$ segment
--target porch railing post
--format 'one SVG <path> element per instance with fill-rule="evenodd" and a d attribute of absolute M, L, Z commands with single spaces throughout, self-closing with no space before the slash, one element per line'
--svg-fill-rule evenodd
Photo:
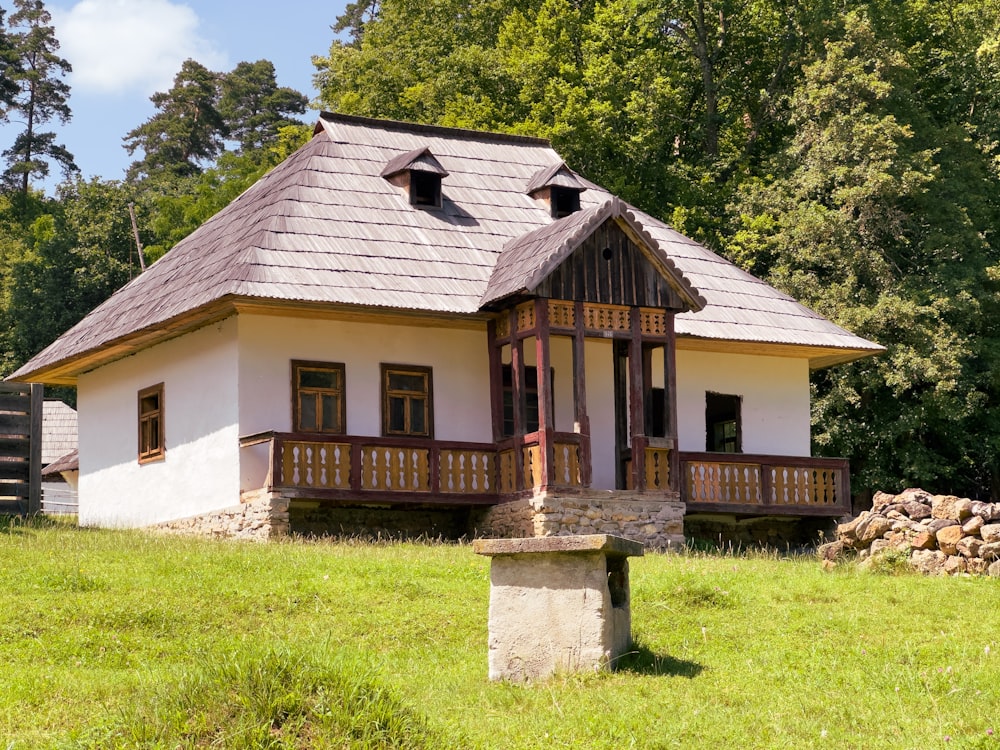
<path fill-rule="evenodd" d="M 269 474 L 267 478 L 267 483 L 268 491 L 273 491 L 274 487 L 282 485 L 283 475 L 283 438 L 277 434 L 273 434 L 269 443 Z"/>
<path fill-rule="evenodd" d="M 772 473 L 773 467 L 769 464 L 762 464 L 760 465 L 761 479 L 761 505 L 772 505 L 773 481 Z"/>
<path fill-rule="evenodd" d="M 350 442 L 350 487 L 352 491 L 359 491 L 362 489 L 363 443 L 359 440 L 354 440 Z"/>

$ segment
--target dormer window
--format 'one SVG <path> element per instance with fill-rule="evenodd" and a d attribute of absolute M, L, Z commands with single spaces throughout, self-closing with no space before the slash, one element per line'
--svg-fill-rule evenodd
<path fill-rule="evenodd" d="M 394 185 L 406 191 L 411 205 L 431 207 L 442 207 L 442 180 L 448 174 L 426 146 L 394 157 L 382 171 L 381 175 Z"/>
<path fill-rule="evenodd" d="M 441 207 L 441 176 L 434 173 L 413 170 L 410 174 L 409 194 L 411 204 L 415 205 Z"/>
<path fill-rule="evenodd" d="M 553 219 L 560 219 L 580 210 L 580 195 L 586 188 L 580 178 L 561 161 L 539 171 L 530 181 L 526 192 L 548 208 Z"/>
<path fill-rule="evenodd" d="M 580 191 L 559 186 L 552 186 L 550 189 L 550 196 L 551 214 L 554 219 L 562 218 L 580 210 Z"/>

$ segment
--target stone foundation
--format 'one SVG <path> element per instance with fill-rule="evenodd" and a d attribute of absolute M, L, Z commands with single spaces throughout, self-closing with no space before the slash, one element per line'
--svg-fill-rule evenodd
<path fill-rule="evenodd" d="M 378 506 L 333 506 L 307 501 L 293 501 L 289 510 L 289 529 L 291 533 L 314 536 L 338 536 L 401 539 L 428 538 L 434 539 L 457 540 L 468 536 L 485 509 L 467 508 L 426 508 Z"/>
<path fill-rule="evenodd" d="M 684 545 L 684 504 L 678 500 L 660 499 L 649 494 L 621 491 L 613 492 L 584 490 L 577 492 L 548 492 L 491 507 L 474 530 L 476 536 L 492 536 L 517 538 L 601 534 L 614 535 L 641 542 L 653 550 Z"/>
<path fill-rule="evenodd" d="M 765 547 L 783 549 L 815 546 L 818 540 L 832 532 L 836 523 L 836 519 L 821 517 L 768 516 L 745 518 L 723 514 L 698 514 L 685 517 L 685 536 L 690 541 L 715 547 Z"/>
<path fill-rule="evenodd" d="M 193 534 L 212 537 L 264 540 L 289 534 L 353 536 L 400 539 L 423 538 L 455 540 L 470 537 L 505 537 L 520 538 L 601 534 L 618 536 L 640 542 L 653 550 L 684 545 L 684 506 L 682 502 L 644 493 L 582 490 L 574 492 L 548 492 L 495 506 L 458 508 L 408 507 L 379 505 L 332 506 L 315 501 L 289 500 L 276 493 L 261 491 L 244 493 L 241 504 L 210 513 L 158 524 L 154 528 L 163 532 Z"/>
<path fill-rule="evenodd" d="M 277 493 L 269 493 L 263 490 L 251 493 L 244 493 L 242 502 L 238 505 L 205 514 L 167 522 L 153 526 L 154 530 L 166 533 L 198 535 L 212 537 L 262 541 L 286 535 L 288 531 L 288 502 Z"/>

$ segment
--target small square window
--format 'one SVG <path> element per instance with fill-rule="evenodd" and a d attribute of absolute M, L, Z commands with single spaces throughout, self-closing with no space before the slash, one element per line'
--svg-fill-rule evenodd
<path fill-rule="evenodd" d="M 557 219 L 568 216 L 580 210 L 580 191 L 559 186 L 552 186 L 550 189 L 551 213 L 552 217 Z"/>
<path fill-rule="evenodd" d="M 432 386 L 432 369 L 425 367 L 382 364 L 382 375 L 383 434 L 387 436 L 393 435 L 433 437 Z"/>
<path fill-rule="evenodd" d="M 163 409 L 164 405 L 164 384 L 160 383 L 154 386 L 140 390 L 138 394 L 138 459 L 140 463 L 144 463 L 165 458 Z"/>
<path fill-rule="evenodd" d="M 292 372 L 293 431 L 304 432 L 336 434 L 345 434 L 345 367 L 343 363 L 335 363 L 292 361 Z"/>
<path fill-rule="evenodd" d="M 443 178 L 437 173 L 413 170 L 410 174 L 410 192 L 411 204 L 423 206 L 438 207 L 442 205 L 441 187 Z"/>

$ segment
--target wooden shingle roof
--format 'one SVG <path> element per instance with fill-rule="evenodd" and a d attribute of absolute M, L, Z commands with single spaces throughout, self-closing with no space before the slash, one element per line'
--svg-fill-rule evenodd
<path fill-rule="evenodd" d="M 556 186 L 581 191 L 586 189 L 584 182 L 561 161 L 541 169 L 534 175 L 527 185 L 526 192 L 531 194 L 545 187 Z"/>
<path fill-rule="evenodd" d="M 505 245 L 553 224 L 549 210 L 527 194 L 534 177 L 566 169 L 559 155 L 542 139 L 417 125 L 323 113 L 311 140 L 10 377 L 19 380 L 72 384 L 78 374 L 189 329 L 232 314 L 238 304 L 257 301 L 281 305 L 344 306 L 450 316 L 478 315 Z M 880 347 L 840 328 L 659 221 L 631 207 L 624 206 L 671 269 L 705 300 L 704 310 L 678 315 L 675 328 L 682 339 L 776 344 L 824 350 L 810 360 L 824 364 L 882 351 Z M 382 176 L 390 164 L 425 160 L 429 154 L 444 173 L 441 208 L 410 205 L 406 192 Z M 596 210 L 617 199 L 595 184 L 582 180 L 581 213 Z M 521 271 L 537 261 L 523 258 Z"/>
<path fill-rule="evenodd" d="M 78 416 L 76 410 L 59 400 L 52 400 L 46 399 L 43 404 L 41 461 L 43 466 L 51 463 L 77 448 L 78 444 Z"/>

